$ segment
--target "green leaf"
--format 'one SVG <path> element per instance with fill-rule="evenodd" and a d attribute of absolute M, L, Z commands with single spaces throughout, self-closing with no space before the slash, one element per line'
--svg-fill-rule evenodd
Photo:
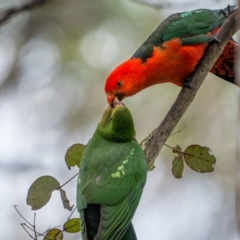
<path fill-rule="evenodd" d="M 70 171 L 71 167 L 77 166 L 78 168 L 80 165 L 81 158 L 83 153 L 86 146 L 82 144 L 75 144 L 68 148 L 68 149 L 65 156 L 65 161 Z"/>
<path fill-rule="evenodd" d="M 41 177 L 40 177 L 33 182 L 28 191 L 27 198 L 27 204 L 31 206 L 32 208 L 32 210 L 37 210 L 41 208 L 50 200 L 52 192 L 61 185 L 59 183 L 54 177 L 50 176 L 43 176 Z"/>
<path fill-rule="evenodd" d="M 60 189 L 61 198 L 63 203 L 64 208 L 68 209 L 70 212 L 72 210 L 73 206 L 70 206 L 70 203 L 66 195 L 66 192 L 62 189 Z"/>
<path fill-rule="evenodd" d="M 172 163 L 172 173 L 175 178 L 182 178 L 183 168 L 184 170 L 184 165 L 183 156 L 181 152 L 183 151 L 181 150 L 180 146 L 178 146 L 172 151 L 175 153 L 177 153 L 177 155 L 174 159 Z M 175 151 L 178 150 L 180 151 Z"/>
<path fill-rule="evenodd" d="M 53 228 L 49 230 L 46 234 L 43 240 L 62 240 L 63 238 L 63 234 L 61 230 L 56 228 Z"/>
<path fill-rule="evenodd" d="M 187 147 L 184 153 L 184 158 L 187 165 L 193 170 L 197 172 L 202 173 L 210 172 L 214 171 L 216 160 L 215 156 L 210 154 L 209 151 L 212 151 L 207 147 L 202 147 L 198 145 L 191 145 Z"/>
<path fill-rule="evenodd" d="M 78 218 L 74 218 L 70 219 L 66 222 L 64 223 L 63 227 L 64 231 L 68 232 L 69 233 L 75 233 L 80 231 L 80 219 Z"/>

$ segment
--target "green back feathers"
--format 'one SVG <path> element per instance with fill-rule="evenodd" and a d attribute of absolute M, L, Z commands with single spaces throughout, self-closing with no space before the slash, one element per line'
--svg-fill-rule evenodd
<path fill-rule="evenodd" d="M 206 34 L 212 31 L 216 28 L 222 25 L 226 18 L 226 17 L 220 10 L 198 9 L 192 11 L 172 14 L 158 26 L 158 27 L 140 47 L 134 54 L 131 58 L 141 58 L 144 63 L 147 59 L 147 58 L 151 57 L 152 51 L 154 46 L 157 46 L 161 47 L 162 43 L 170 40 L 176 38 L 180 38 L 182 42 L 182 45 L 190 45 L 202 43 L 211 42 L 215 37 Z M 228 7 L 222 10 L 228 15 Z M 233 10 L 235 6 L 230 6 L 230 10 Z"/>
<path fill-rule="evenodd" d="M 223 13 L 219 10 L 200 9 L 197 10 L 186 12 L 176 14 L 176 18 L 171 23 L 166 26 L 165 31 L 162 36 L 162 42 L 167 41 L 175 37 L 183 38 L 190 37 L 198 35 L 202 38 L 189 43 L 194 44 L 208 42 L 214 39 L 206 35 L 209 32 L 222 25 L 226 18 Z M 206 36 L 205 40 L 202 35 Z"/>
<path fill-rule="evenodd" d="M 130 111 L 123 105 L 117 105 L 114 109 L 110 106 L 107 107 L 104 112 L 100 123 L 98 124 L 97 133 L 107 140 L 114 142 L 126 142 L 131 140 L 134 138 L 135 134 L 134 126 L 132 117 Z"/>

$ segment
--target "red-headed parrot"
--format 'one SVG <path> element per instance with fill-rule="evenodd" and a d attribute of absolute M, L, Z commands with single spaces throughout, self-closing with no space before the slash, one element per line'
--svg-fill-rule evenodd
<path fill-rule="evenodd" d="M 187 12 L 177 13 L 170 16 L 159 25 L 159 26 L 139 48 L 130 59 L 124 62 L 114 69 L 106 79 L 105 90 L 109 104 L 111 105 L 116 97 L 120 100 L 126 97 L 131 96 L 146 88 L 156 84 L 170 82 L 179 86 L 183 86 L 184 81 L 195 69 L 199 61 L 204 55 L 206 49 L 211 41 L 215 40 L 214 34 L 218 31 L 219 28 L 227 18 L 228 11 L 233 11 L 234 6 L 221 10 L 200 9 Z M 211 70 L 212 73 L 230 82 L 234 83 L 234 74 L 233 67 L 235 59 L 235 53 L 239 48 L 236 42 L 230 40 L 227 44 L 223 52 L 217 60 Z"/>

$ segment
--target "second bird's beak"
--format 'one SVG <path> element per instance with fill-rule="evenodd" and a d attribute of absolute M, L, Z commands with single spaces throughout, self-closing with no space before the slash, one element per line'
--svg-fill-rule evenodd
<path fill-rule="evenodd" d="M 110 106 L 113 107 L 115 106 L 114 102 L 117 101 L 118 101 L 119 104 L 117 105 L 123 104 L 121 105 L 125 105 L 121 102 L 123 99 L 123 95 L 117 94 L 116 95 L 112 94 L 107 94 L 107 100 Z"/>
<path fill-rule="evenodd" d="M 119 102 L 119 100 L 116 96 L 113 101 L 112 107 L 115 108 L 115 107 L 123 105 L 121 102 L 120 100 Z"/>

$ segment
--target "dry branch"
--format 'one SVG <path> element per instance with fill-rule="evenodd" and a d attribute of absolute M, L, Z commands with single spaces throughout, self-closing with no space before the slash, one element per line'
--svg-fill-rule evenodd
<path fill-rule="evenodd" d="M 236 23 L 238 19 L 238 11 L 234 11 L 228 18 L 221 27 L 215 37 L 221 41 L 221 43 L 215 41 L 211 43 L 204 56 L 198 65 L 195 71 L 189 78 L 192 88 L 187 87 L 183 87 L 176 100 L 169 111 L 164 119 L 158 127 L 151 136 L 147 142 L 144 151 L 146 156 L 149 170 L 151 169 L 157 156 L 165 142 L 183 115 L 193 100 L 197 92 L 207 75 L 213 65 L 222 52 L 225 46 L 228 41 L 236 31 Z"/>
<path fill-rule="evenodd" d="M 237 129 L 237 138 L 236 157 L 236 167 L 235 165 L 236 170 L 236 174 L 235 195 L 235 209 L 237 222 L 238 238 L 240 240 L 240 93 L 239 91 L 238 98 L 239 102 L 238 107 L 238 125 L 236 131 Z M 237 81 L 239 88 L 240 86 L 240 69 L 238 68 L 236 68 Z M 240 62 L 240 53 L 238 53 L 237 62 L 237 66 L 239 66 Z M 238 14 L 240 15 L 240 7 L 238 10 Z M 238 20 L 238 24 L 240 25 L 240 17 Z M 240 0 L 238 2 L 238 4 L 240 4 Z"/>
<path fill-rule="evenodd" d="M 23 12 L 27 10 L 32 9 L 49 1 L 50 0 L 27 0 L 29 1 L 25 1 L 18 5 L 10 7 L 6 9 L 1 11 L 0 14 L 0 25 L 2 24 L 15 15 L 19 13 Z"/>

